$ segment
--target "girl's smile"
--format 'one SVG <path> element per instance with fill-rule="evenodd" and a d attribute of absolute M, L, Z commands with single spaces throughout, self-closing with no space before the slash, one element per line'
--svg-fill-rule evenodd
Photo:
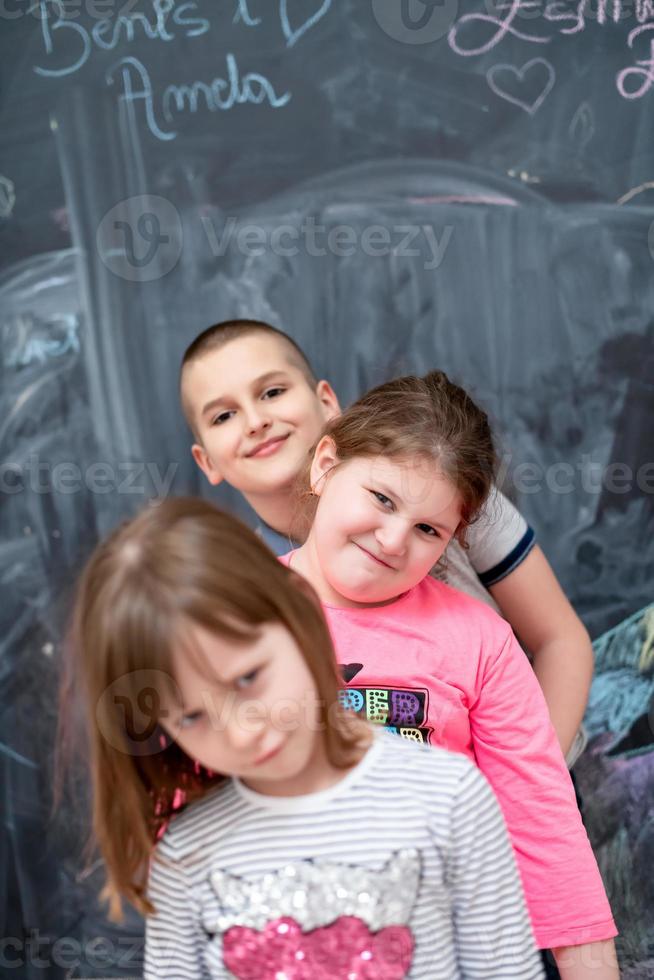
<path fill-rule="evenodd" d="M 293 567 L 308 578 L 324 602 L 339 606 L 379 605 L 392 601 L 422 580 L 441 556 L 461 521 L 460 497 L 453 483 L 442 474 L 434 463 L 418 460 L 408 461 L 384 457 L 358 457 L 339 463 L 332 439 L 324 437 L 317 447 L 311 473 L 311 484 L 320 498 L 312 528 L 306 543 L 293 554 Z"/>

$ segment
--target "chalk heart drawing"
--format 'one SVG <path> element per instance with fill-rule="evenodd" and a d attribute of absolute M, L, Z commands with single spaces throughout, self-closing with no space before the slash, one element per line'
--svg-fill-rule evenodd
<path fill-rule="evenodd" d="M 521 108 L 531 115 L 535 114 L 542 105 L 555 84 L 556 76 L 553 66 L 546 60 L 542 58 L 534 58 L 519 68 L 509 64 L 498 64 L 491 67 L 487 73 L 488 83 L 493 92 L 501 98 Z M 539 94 L 531 102 L 519 97 L 516 92 L 527 89 L 532 94 L 536 86 L 535 78 L 541 82 Z"/>
<path fill-rule="evenodd" d="M 306 8 L 304 11 L 305 21 L 295 27 L 290 24 L 288 9 L 289 0 L 280 0 L 280 13 L 282 28 L 286 39 L 287 47 L 291 47 L 296 44 L 298 40 L 320 20 L 326 15 L 332 5 L 332 0 L 324 0 L 311 16 L 306 17 Z"/>

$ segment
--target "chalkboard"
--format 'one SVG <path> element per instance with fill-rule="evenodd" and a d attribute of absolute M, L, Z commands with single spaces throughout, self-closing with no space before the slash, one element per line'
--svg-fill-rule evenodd
<path fill-rule="evenodd" d="M 134 915 L 116 930 L 98 903 L 101 867 L 86 873 L 78 848 L 88 815 L 71 807 L 51 822 L 51 749 L 56 718 L 55 688 L 70 585 L 97 538 L 153 496 L 186 492 L 208 495 L 245 514 L 236 494 L 204 484 L 189 455 L 190 439 L 176 402 L 177 371 L 183 349 L 200 330 L 219 319 L 243 315 L 268 320 L 293 334 L 345 403 L 391 374 L 442 366 L 487 405 L 501 437 L 503 485 L 528 517 L 572 600 L 594 636 L 652 600 L 654 463 L 652 458 L 654 261 L 654 4 L 649 0 L 428 0 L 214 0 L 126 0 L 5 0 L 0 13 L 0 81 L 3 146 L 0 158 L 0 266 L 2 559 L 0 765 L 2 798 L 0 924 L 15 943 L 2 949 L 0 967 L 25 977 L 138 976 L 141 925 Z"/>

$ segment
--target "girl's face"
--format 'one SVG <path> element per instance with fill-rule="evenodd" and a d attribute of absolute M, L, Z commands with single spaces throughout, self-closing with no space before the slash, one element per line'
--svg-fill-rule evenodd
<path fill-rule="evenodd" d="M 461 521 L 461 501 L 455 486 L 430 462 L 418 459 L 406 461 L 383 457 L 360 457 L 337 465 L 333 442 L 326 436 L 318 445 L 312 466 L 311 483 L 320 498 L 313 526 L 297 570 L 305 572 L 323 600 L 341 606 L 377 605 L 391 601 L 421 581 L 441 556 Z"/>
<path fill-rule="evenodd" d="M 226 776 L 236 776 L 256 791 L 272 795 L 287 796 L 311 791 L 325 766 L 324 736 L 321 730 L 317 687 L 309 668 L 291 633 L 281 623 L 268 623 L 261 626 L 255 639 L 237 643 L 191 624 L 189 639 L 197 656 L 190 656 L 186 650 L 176 650 L 172 665 L 178 691 L 178 700 L 168 699 L 160 723 L 186 753 L 205 767 Z"/>

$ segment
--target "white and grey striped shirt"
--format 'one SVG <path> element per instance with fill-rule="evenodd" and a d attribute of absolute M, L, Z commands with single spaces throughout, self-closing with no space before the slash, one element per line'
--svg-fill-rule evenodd
<path fill-rule="evenodd" d="M 467 978 L 535 980 L 543 976 L 511 847 L 499 807 L 484 777 L 465 757 L 428 746 L 419 746 L 380 730 L 362 761 L 327 791 L 289 798 L 264 796 L 231 779 L 175 819 L 160 842 L 151 867 L 148 894 L 157 911 L 146 922 L 145 980 L 209 980 L 239 976 L 261 980 L 346 980 L 350 977 L 420 978 L 427 980 Z"/>

